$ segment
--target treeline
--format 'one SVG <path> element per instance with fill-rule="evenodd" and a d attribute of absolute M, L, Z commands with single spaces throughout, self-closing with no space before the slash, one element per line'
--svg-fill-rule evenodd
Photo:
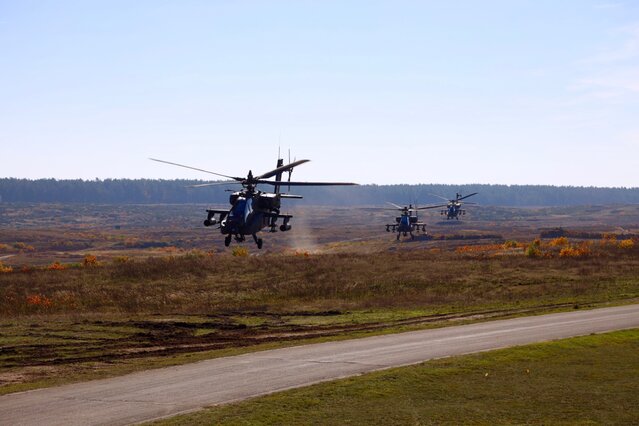
<path fill-rule="evenodd" d="M 422 184 L 418 185 L 366 185 L 351 187 L 308 187 L 292 188 L 292 193 L 303 195 L 306 199 L 292 202 L 296 204 L 336 205 L 379 205 L 387 201 L 399 204 L 416 203 L 422 205 L 444 202 L 431 194 L 436 194 L 453 199 L 457 191 L 466 194 L 474 192 L 480 193 L 468 200 L 484 205 L 513 206 L 555 206 L 578 205 L 627 204 L 639 203 L 639 188 L 610 188 L 537 185 L 494 185 L 480 184 L 458 185 Z M 140 179 L 66 180 L 44 179 L 34 180 L 10 178 L 0 178 L 0 202 L 96 203 L 101 204 L 140 204 L 185 203 L 228 204 L 228 194 L 224 189 L 237 190 L 239 185 L 218 186 L 199 188 L 187 188 L 191 185 L 204 183 L 198 180 L 158 180 Z M 263 186 L 262 190 L 271 190 L 270 186 Z"/>

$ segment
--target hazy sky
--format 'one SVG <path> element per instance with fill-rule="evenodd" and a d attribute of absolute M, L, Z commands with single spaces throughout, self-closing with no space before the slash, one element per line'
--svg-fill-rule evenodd
<path fill-rule="evenodd" d="M 296 180 L 348 180 L 363 183 L 474 183 L 639 186 L 639 2 L 633 1 L 331 1 L 0 1 L 0 177 L 109 178 L 209 178 L 203 174 L 148 161 L 147 157 L 155 157 L 233 175 L 245 175 L 250 167 L 257 173 L 273 168 L 279 144 L 298 158 L 312 159 L 293 173 Z"/>

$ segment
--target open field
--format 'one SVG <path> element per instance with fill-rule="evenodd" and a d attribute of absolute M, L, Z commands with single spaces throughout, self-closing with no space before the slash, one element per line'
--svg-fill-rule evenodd
<path fill-rule="evenodd" d="M 639 206 L 539 209 L 475 208 L 460 222 L 442 222 L 437 213 L 425 217 L 431 237 L 398 242 L 380 226 L 393 217 L 378 209 L 298 209 L 291 233 L 265 234 L 265 250 L 260 252 L 251 244 L 244 244 L 248 251 L 223 249 L 220 235 L 201 225 L 203 206 L 115 206 L 14 205 L 0 204 L 0 253 L 3 271 L 0 275 L 0 393 L 110 375 L 263 348 L 497 318 L 636 301 L 639 295 L 639 245 L 636 241 L 639 219 Z M 571 233 L 568 239 L 546 238 L 534 243 L 544 230 L 559 227 Z"/>
<path fill-rule="evenodd" d="M 639 330 L 629 330 L 605 334 L 588 336 L 489 352 L 430 361 L 417 366 L 404 367 L 278 393 L 244 402 L 214 408 L 153 423 L 158 425 L 251 424 L 352 424 L 356 425 L 391 424 L 635 424 L 639 416 L 639 356 Z"/>
<path fill-rule="evenodd" d="M 385 224 L 394 222 L 394 212 L 381 207 L 338 208 L 322 207 L 299 207 L 284 210 L 295 215 L 291 223 L 294 229 L 287 233 L 264 234 L 264 249 L 258 252 L 251 240 L 243 244 L 251 254 L 302 251 L 327 253 L 334 252 L 373 252 L 419 248 L 453 248 L 458 245 L 496 242 L 500 243 L 508 239 L 529 241 L 539 236 L 543 230 L 559 227 L 594 235 L 606 233 L 639 235 L 639 205 L 622 205 L 616 206 L 559 207 L 549 208 L 471 207 L 461 221 L 444 221 L 437 211 L 427 210 L 419 216 L 427 225 L 428 238 L 419 237 L 414 241 L 395 242 L 392 234 L 385 232 Z M 17 265 L 47 264 L 55 261 L 66 262 L 80 262 L 86 253 L 94 254 L 103 260 L 121 256 L 163 256 L 188 252 L 194 249 L 219 253 L 228 252 L 218 231 L 202 226 L 207 205 L 96 205 L 74 204 L 14 204 L 0 203 L 0 257 L 12 256 L 2 261 L 6 264 Z M 441 244 L 441 239 L 445 239 L 449 244 Z"/>

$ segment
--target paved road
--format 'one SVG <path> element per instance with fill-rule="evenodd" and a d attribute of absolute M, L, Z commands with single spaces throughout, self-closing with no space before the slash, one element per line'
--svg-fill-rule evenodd
<path fill-rule="evenodd" d="M 273 350 L 211 360 L 180 366 L 137 373 L 115 378 L 7 395 L 0 397 L 0 424 L 53 425 L 128 424 L 194 410 L 207 406 L 234 401 L 282 390 L 392 367 L 417 363 L 430 359 L 593 333 L 639 327 L 639 305 L 628 306 L 519 318 L 443 328 Z"/>

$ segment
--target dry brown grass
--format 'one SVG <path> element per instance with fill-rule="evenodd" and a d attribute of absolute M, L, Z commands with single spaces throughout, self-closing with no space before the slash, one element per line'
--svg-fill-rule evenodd
<path fill-rule="evenodd" d="M 560 254 L 539 259 L 525 257 L 520 247 L 517 255 L 495 256 L 495 252 L 512 249 L 492 245 L 458 252 L 418 250 L 395 253 L 357 254 L 231 256 L 194 251 L 185 255 L 132 260 L 121 260 L 100 266 L 93 257 L 87 266 L 51 265 L 47 268 L 33 268 L 0 274 L 0 316 L 7 318 L 24 314 L 120 313 L 200 314 L 220 311 L 289 310 L 294 306 L 303 309 L 360 309 L 415 308 L 427 306 L 457 307 L 514 305 L 583 297 L 601 300 L 639 296 L 639 281 L 636 276 L 639 260 L 638 247 L 595 246 L 598 256 L 561 256 L 562 247 L 551 247 Z M 30 295 L 40 295 L 52 301 L 45 307 L 27 303 Z"/>

